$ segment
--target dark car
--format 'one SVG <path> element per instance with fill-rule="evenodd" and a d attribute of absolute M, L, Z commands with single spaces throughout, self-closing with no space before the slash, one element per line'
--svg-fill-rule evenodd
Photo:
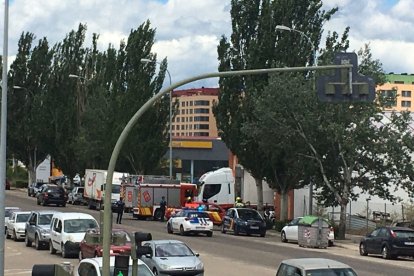
<path fill-rule="evenodd" d="M 44 184 L 42 187 L 41 191 L 38 193 L 37 198 L 37 204 L 45 206 L 51 204 L 56 204 L 57 206 L 61 206 L 65 207 L 66 206 L 67 198 L 68 198 L 65 190 L 60 186 L 59 186 L 52 184 Z"/>
<path fill-rule="evenodd" d="M 260 214 L 256 210 L 248 208 L 230 208 L 223 219 L 222 228 L 222 233 L 226 233 L 228 231 L 233 231 L 234 235 L 239 235 L 239 233 L 244 233 L 248 235 L 253 234 L 257 234 L 261 236 L 261 237 L 265 237 L 266 233 L 266 223 Z"/>
<path fill-rule="evenodd" d="M 102 257 L 103 249 L 102 241 L 100 233 L 98 229 L 89 229 L 85 234 L 84 239 L 80 242 L 79 259 L 80 261 L 85 258 Z M 119 229 L 112 229 L 112 236 L 110 248 L 110 255 L 130 255 L 131 251 L 131 242 L 130 238 L 128 234 L 125 230 Z"/>
<path fill-rule="evenodd" d="M 359 247 L 360 255 L 365 256 L 369 254 L 381 254 L 384 259 L 390 259 L 395 258 L 399 256 L 410 256 L 414 257 L 414 230 L 409 228 L 403 227 L 381 227 L 376 229 L 366 236 L 362 238 Z"/>

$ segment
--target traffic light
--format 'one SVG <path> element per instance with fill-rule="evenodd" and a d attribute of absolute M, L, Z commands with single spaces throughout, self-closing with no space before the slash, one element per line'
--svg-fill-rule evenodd
<path fill-rule="evenodd" d="M 134 233 L 133 244 L 133 250 L 131 250 L 131 256 L 133 260 L 135 260 L 146 254 L 152 254 L 152 250 L 151 247 L 147 246 L 142 246 L 141 242 L 152 240 L 152 236 L 151 233 L 137 232 Z"/>
<path fill-rule="evenodd" d="M 117 255 L 115 256 L 115 260 L 114 271 L 113 276 L 128 276 L 129 268 L 129 262 L 130 256 L 128 255 Z"/>
<path fill-rule="evenodd" d="M 351 64 L 354 66 L 350 69 L 346 68 L 341 68 L 335 69 L 335 72 L 333 76 L 321 76 L 317 78 L 316 86 L 319 100 L 325 102 L 372 102 L 375 98 L 375 83 L 373 79 L 369 77 L 358 74 L 358 65 L 356 53 L 336 53 L 334 59 L 334 65 L 340 65 Z M 352 79 L 352 83 L 350 86 L 350 76 Z"/>

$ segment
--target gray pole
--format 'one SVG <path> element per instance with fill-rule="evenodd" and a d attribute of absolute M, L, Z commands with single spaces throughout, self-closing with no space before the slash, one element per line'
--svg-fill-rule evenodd
<path fill-rule="evenodd" d="M 309 215 L 313 215 L 313 179 L 310 180 L 309 191 L 309 202 L 308 200 L 309 206 Z"/>
<path fill-rule="evenodd" d="M 3 54 L 3 61 L 2 84 L 1 109 L 0 148 L 0 229 L 5 229 L 5 193 L 6 171 L 6 151 L 7 111 L 7 85 L 7 73 L 8 67 L 7 63 L 8 59 L 8 16 L 9 4 L 8 0 L 5 0 L 4 19 L 4 31 Z M 3 276 L 4 274 L 4 263 L 5 243 L 4 239 L 5 235 L 0 235 L 0 275 Z"/>
<path fill-rule="evenodd" d="M 291 67 L 279 68 L 257 69 L 249 70 L 229 71 L 210 73 L 200 75 L 185 79 L 173 84 L 157 93 L 149 100 L 134 114 L 121 133 L 114 148 L 108 165 L 106 182 L 107 184 L 105 188 L 106 191 L 112 191 L 112 182 L 114 169 L 121 149 L 130 132 L 141 116 L 157 101 L 165 94 L 174 89 L 181 86 L 198 80 L 210 78 L 249 75 L 255 75 L 279 72 L 305 71 L 312 70 L 332 69 L 343 68 L 351 68 L 353 64 L 348 64 L 346 65 L 331 65 L 315 67 Z M 111 214 L 111 204 L 104 204 L 103 242 L 103 266 L 102 264 L 103 275 L 110 275 L 110 251 L 111 229 L 111 223 L 112 219 Z M 111 202 L 111 193 L 106 192 L 104 202 Z"/>

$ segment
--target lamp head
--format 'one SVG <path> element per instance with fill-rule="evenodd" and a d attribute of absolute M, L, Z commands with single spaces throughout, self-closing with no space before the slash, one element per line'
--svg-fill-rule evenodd
<path fill-rule="evenodd" d="M 286 26 L 282 25 L 277 25 L 276 28 L 276 30 L 279 30 L 292 31 L 292 29 Z"/>

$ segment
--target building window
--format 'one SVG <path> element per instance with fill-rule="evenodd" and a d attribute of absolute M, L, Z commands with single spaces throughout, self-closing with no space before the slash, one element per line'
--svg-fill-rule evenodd
<path fill-rule="evenodd" d="M 380 90 L 379 92 L 381 100 L 381 102 L 383 102 L 385 106 L 385 107 L 389 108 L 397 105 L 396 97 L 396 90 Z"/>
<path fill-rule="evenodd" d="M 411 107 L 411 101 L 402 101 L 401 104 L 402 107 Z"/>
<path fill-rule="evenodd" d="M 193 101 L 190 101 L 190 106 L 193 106 Z"/>
<path fill-rule="evenodd" d="M 190 123 L 189 128 L 191 131 L 192 129 L 192 125 Z"/>
<path fill-rule="evenodd" d="M 404 84 L 404 81 L 394 81 L 395 84 Z"/>
<path fill-rule="evenodd" d="M 209 121 L 209 117 L 207 116 L 195 116 L 194 119 L 195 122 L 200 122 L 202 121 L 207 122 Z"/>
<path fill-rule="evenodd" d="M 209 136 L 209 133 L 207 132 L 194 132 L 194 136 Z"/>
<path fill-rule="evenodd" d="M 185 118 L 183 116 L 181 119 L 181 122 L 185 122 Z"/>
<path fill-rule="evenodd" d="M 193 117 L 189 117 L 189 122 L 193 122 Z"/>
<path fill-rule="evenodd" d="M 207 130 L 209 129 L 209 125 L 207 124 L 194 124 L 194 129 L 207 129 Z"/>
<path fill-rule="evenodd" d="M 411 91 L 407 91 L 403 90 L 402 93 L 402 97 L 411 97 Z"/>
<path fill-rule="evenodd" d="M 191 108 L 189 111 L 189 114 L 193 114 L 193 110 Z"/>
<path fill-rule="evenodd" d="M 181 125 L 181 130 L 184 130 L 184 125 Z"/>
<path fill-rule="evenodd" d="M 194 114 L 209 114 L 209 109 L 207 108 L 195 108 L 194 110 Z"/>
<path fill-rule="evenodd" d="M 210 104 L 208 100 L 196 100 L 198 101 L 194 101 L 194 105 L 197 106 L 209 106 Z"/>
<path fill-rule="evenodd" d="M 175 130 L 175 125 L 172 125 L 171 128 L 173 130 Z"/>
<path fill-rule="evenodd" d="M 184 107 L 185 106 L 185 102 L 183 102 L 185 101 L 181 102 L 181 106 Z"/>

